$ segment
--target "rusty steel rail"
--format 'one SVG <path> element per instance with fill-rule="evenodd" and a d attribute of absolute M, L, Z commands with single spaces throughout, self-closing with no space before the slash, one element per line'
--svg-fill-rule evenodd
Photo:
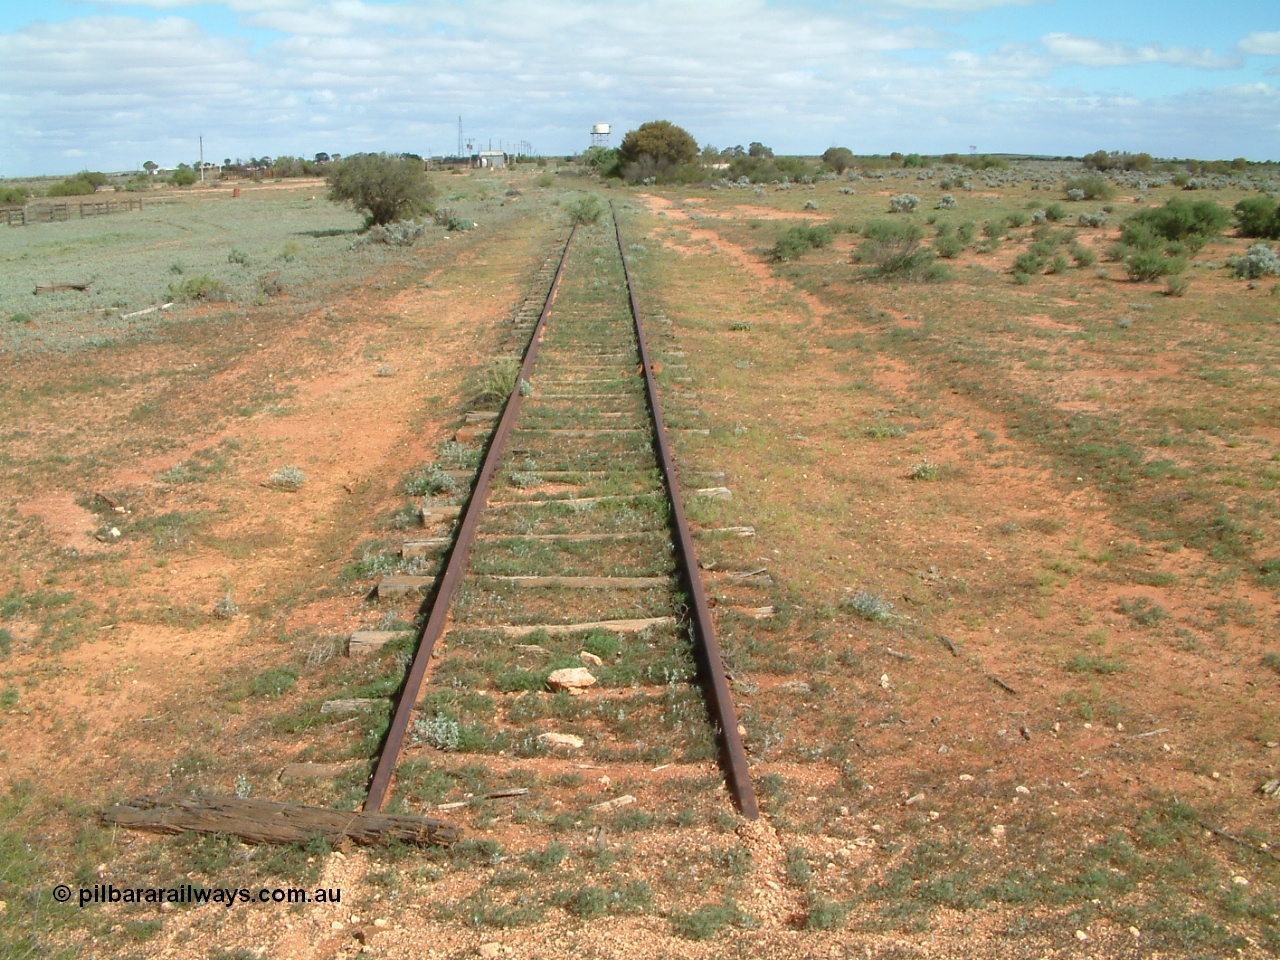
<path fill-rule="evenodd" d="M 539 318 L 531 335 L 516 382 L 491 439 L 483 464 L 459 527 L 427 621 L 420 631 L 416 652 L 371 780 L 363 812 L 376 813 L 382 810 L 408 727 L 436 643 L 443 633 L 454 593 L 464 577 L 482 513 L 486 505 L 493 477 L 505 451 L 506 441 L 513 428 L 522 400 L 521 382 L 529 378 L 536 359 L 542 331 L 558 290 L 577 228 L 576 224 L 570 234 Z"/>
<path fill-rule="evenodd" d="M 631 316 L 645 383 L 646 402 L 653 428 L 654 446 L 670 507 L 669 518 L 682 584 L 690 600 L 693 644 L 710 716 L 717 729 L 723 767 L 731 796 L 744 818 L 758 819 L 758 805 L 706 593 L 701 579 L 693 539 L 680 494 L 679 481 L 655 381 L 641 313 L 616 210 L 611 204 L 612 219 L 625 278 Z M 371 781 L 363 809 L 366 814 L 382 811 L 413 712 L 437 641 L 442 637 L 455 591 L 464 577 L 493 480 L 521 406 L 521 381 L 530 380 L 545 325 L 563 276 L 576 230 L 576 226 L 567 242 L 543 309 L 530 337 L 515 388 L 504 407 L 456 535 L 427 620 L 419 634 L 417 648 Z"/>
<path fill-rule="evenodd" d="M 759 817 L 758 805 L 716 634 L 699 568 L 692 535 L 680 495 L 677 470 L 671 450 L 643 327 L 642 319 L 616 209 L 611 202 L 610 206 L 622 262 L 645 382 L 647 399 L 654 428 L 654 442 L 670 504 L 670 519 L 683 583 L 689 595 L 696 652 L 710 709 L 721 739 L 722 761 L 731 794 L 743 816 L 753 820 Z"/>

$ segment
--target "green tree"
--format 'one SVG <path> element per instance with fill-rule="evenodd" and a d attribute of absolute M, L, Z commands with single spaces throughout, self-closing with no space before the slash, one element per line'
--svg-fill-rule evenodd
<path fill-rule="evenodd" d="M 605 177 L 620 176 L 621 161 L 618 149 L 599 146 L 592 146 L 583 153 L 583 164 L 600 176 Z"/>
<path fill-rule="evenodd" d="M 422 161 L 379 153 L 354 154 L 331 166 L 326 176 L 330 200 L 336 203 L 347 203 L 368 214 L 367 226 L 381 225 L 431 212 L 433 208 L 434 187 L 426 175 Z"/>
<path fill-rule="evenodd" d="M 748 155 L 753 158 L 762 159 L 770 159 L 774 157 L 774 152 L 768 147 L 759 142 L 751 142 L 748 148 Z"/>
<path fill-rule="evenodd" d="M 619 149 L 619 155 L 624 165 L 640 163 L 644 157 L 656 164 L 668 164 L 675 167 L 693 162 L 697 158 L 699 151 L 696 141 L 686 130 L 668 121 L 658 120 L 645 123 L 625 135 Z"/>
<path fill-rule="evenodd" d="M 181 163 L 169 178 L 169 182 L 173 185 L 183 187 L 192 185 L 197 181 L 198 176 L 195 170 L 189 164 Z"/>
<path fill-rule="evenodd" d="M 854 164 L 854 154 L 849 148 L 832 146 L 822 154 L 822 161 L 837 174 L 841 174 Z"/>

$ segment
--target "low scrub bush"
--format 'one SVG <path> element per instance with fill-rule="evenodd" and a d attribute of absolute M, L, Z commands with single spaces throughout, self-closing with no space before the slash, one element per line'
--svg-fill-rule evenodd
<path fill-rule="evenodd" d="M 923 238 L 924 232 L 922 227 L 916 223 L 884 220 L 873 220 L 864 225 L 861 231 L 863 237 L 868 240 L 886 243 L 893 242 L 916 242 Z"/>
<path fill-rule="evenodd" d="M 893 605 L 879 595 L 863 590 L 859 590 L 842 602 L 842 606 L 846 609 L 869 621 L 878 622 L 890 621 L 896 619 L 898 615 L 894 611 Z"/>
<path fill-rule="evenodd" d="M 1074 178 L 1066 182 L 1065 189 L 1067 199 L 1076 201 L 1085 200 L 1101 200 L 1106 201 L 1114 198 L 1116 191 L 1115 185 L 1105 177 L 1095 174 Z"/>
<path fill-rule="evenodd" d="M 1128 255 L 1125 262 L 1129 278 L 1135 281 L 1150 281 L 1184 272 L 1187 266 L 1186 261 L 1180 258 L 1167 257 L 1157 251 L 1139 250 Z"/>
<path fill-rule="evenodd" d="M 959 255 L 967 245 L 957 234 L 948 234 L 936 238 L 933 243 L 933 250 L 937 256 L 946 259 L 951 259 Z"/>
<path fill-rule="evenodd" d="M 565 207 L 571 221 L 576 224 L 585 224 L 598 222 L 607 209 L 603 200 L 597 195 L 593 193 L 585 193 L 568 202 Z"/>
<path fill-rule="evenodd" d="M 224 281 L 205 275 L 200 275 L 187 278 L 179 282 L 171 283 L 168 288 L 168 298 L 175 301 L 186 302 L 226 302 L 231 300 L 230 290 Z"/>
<path fill-rule="evenodd" d="M 62 182 L 49 187 L 45 193 L 50 197 L 62 197 L 88 195 L 96 192 L 96 187 L 88 180 L 78 176 L 63 180 Z"/>
<path fill-rule="evenodd" d="M 406 247 L 413 246 L 422 236 L 426 228 L 426 222 L 414 220 L 400 220 L 372 226 L 352 244 L 353 248 L 369 245 L 402 246 Z"/>
<path fill-rule="evenodd" d="M 1046 259 L 1038 251 L 1031 249 L 1022 253 L 1015 259 L 1011 269 L 1015 275 L 1021 274 L 1030 275 L 1041 273 L 1046 265 Z"/>
<path fill-rule="evenodd" d="M 1082 268 L 1086 268 L 1096 263 L 1096 254 L 1089 248 L 1084 246 L 1075 240 L 1072 240 L 1068 247 L 1069 252 L 1078 267 Z"/>
<path fill-rule="evenodd" d="M 17 186 L 0 187 L 0 205 L 13 205 L 24 204 L 27 200 L 30 194 L 28 188 Z"/>
<path fill-rule="evenodd" d="M 671 924 L 675 934 L 683 938 L 698 941 L 710 940 L 720 934 L 725 927 L 734 926 L 741 928 L 747 928 L 753 925 L 753 918 L 739 909 L 733 899 L 729 898 L 725 902 L 718 904 L 707 904 L 687 914 L 680 912 L 672 913 Z"/>
<path fill-rule="evenodd" d="M 411 474 L 404 482 L 405 491 L 408 496 L 426 496 L 451 495 L 457 493 L 458 489 L 457 480 L 434 464 L 430 464 Z"/>
<path fill-rule="evenodd" d="M 514 357 L 500 357 L 489 360 L 481 375 L 477 399 L 498 402 L 505 402 L 516 388 L 520 369 L 520 362 Z"/>
<path fill-rule="evenodd" d="M 438 208 L 432 215 L 432 220 L 438 225 L 451 232 L 459 232 L 474 229 L 475 225 L 474 221 L 459 215 L 449 208 Z"/>
<path fill-rule="evenodd" d="M 829 228 L 822 226 L 799 226 L 790 228 L 776 243 L 771 252 L 771 259 L 779 262 L 797 259 L 812 249 L 824 247 L 833 240 L 833 233 Z"/>
<path fill-rule="evenodd" d="M 1237 203 L 1233 209 L 1238 233 L 1242 237 L 1269 239 L 1280 239 L 1280 206 L 1273 198 L 1265 196 L 1245 198 Z"/>
<path fill-rule="evenodd" d="M 870 276 L 880 279 L 897 279 L 918 282 L 934 282 L 944 280 L 949 276 L 947 269 L 936 261 L 934 251 L 920 246 L 918 240 L 896 240 L 892 241 L 866 240 L 859 248 L 855 255 L 855 261 L 871 267 Z"/>
<path fill-rule="evenodd" d="M 1182 243 L 1191 253 L 1198 250 L 1207 242 L 1219 235 L 1232 219 L 1232 213 L 1212 201 L 1176 198 L 1167 202 L 1164 206 L 1141 211 L 1130 218 L 1125 224 L 1121 238 L 1122 242 L 1135 247 L 1148 248 L 1161 241 Z"/>

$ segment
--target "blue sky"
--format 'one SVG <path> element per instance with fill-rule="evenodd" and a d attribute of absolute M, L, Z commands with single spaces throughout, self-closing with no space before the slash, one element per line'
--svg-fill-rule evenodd
<path fill-rule="evenodd" d="M 1148 151 L 1162 157 L 1280 159 L 1280 4 L 1255 0 L 1218 4 L 1101 0 L 515 0 L 48 0 L 0 0 L 0 176 L 130 169 L 149 159 L 166 166 L 195 159 L 202 134 L 207 159 L 383 150 L 452 154 L 461 114 L 466 137 L 486 146 L 528 141 L 543 154 L 567 154 L 585 147 L 592 122 L 612 122 L 616 136 L 646 120 L 664 118 L 682 124 L 702 143 L 729 146 L 759 140 L 784 153 L 817 153 L 837 143 L 860 153 L 980 151 L 1079 155 L 1100 148 Z"/>

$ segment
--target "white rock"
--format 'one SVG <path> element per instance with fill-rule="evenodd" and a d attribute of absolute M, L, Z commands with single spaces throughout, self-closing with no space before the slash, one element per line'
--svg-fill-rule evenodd
<path fill-rule="evenodd" d="M 478 949 L 478 955 L 487 960 L 492 960 L 502 955 L 502 945 L 494 942 L 490 942 L 481 945 Z"/>
<path fill-rule="evenodd" d="M 584 747 L 584 739 L 575 735 L 550 732 L 540 734 L 537 739 L 541 743 L 551 747 L 565 747 L 571 749 L 578 749 Z"/>
<path fill-rule="evenodd" d="M 598 656 L 587 651 L 581 651 L 578 658 L 587 664 L 597 666 L 602 666 L 604 661 Z"/>
<path fill-rule="evenodd" d="M 548 678 L 548 686 L 554 690 L 582 690 L 596 684 L 597 680 L 586 668 L 564 668 L 552 672 Z"/>
<path fill-rule="evenodd" d="M 591 805 L 589 809 L 599 812 L 608 812 L 635 803 L 636 799 L 634 796 L 628 794 L 617 797 L 611 800 Z"/>

